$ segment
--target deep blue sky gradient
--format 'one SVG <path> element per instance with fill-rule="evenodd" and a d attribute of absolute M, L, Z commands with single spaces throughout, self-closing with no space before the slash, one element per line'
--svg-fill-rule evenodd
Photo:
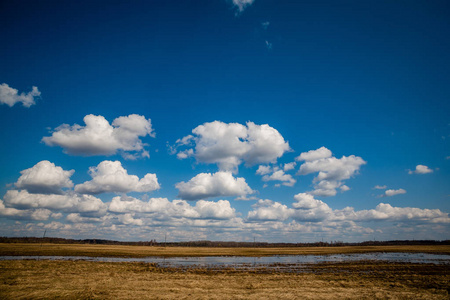
<path fill-rule="evenodd" d="M 72 179 L 76 184 L 90 179 L 86 170 L 106 159 L 119 159 L 130 174 L 156 173 L 163 188 L 150 196 L 174 198 L 177 194 L 174 183 L 188 180 L 201 172 L 217 172 L 217 165 L 196 164 L 193 160 L 178 160 L 168 153 L 167 145 L 188 134 L 198 125 L 216 120 L 227 122 L 268 124 L 279 131 L 294 150 L 279 159 L 279 163 L 289 163 L 300 153 L 326 146 L 337 158 L 354 154 L 368 161 L 357 176 L 345 182 L 352 190 L 324 200 L 333 208 L 372 209 L 382 200 L 396 206 L 440 209 L 450 213 L 450 162 L 449 157 L 450 121 L 450 3 L 446 1 L 291 1 L 257 0 L 238 15 L 230 2 L 224 0 L 160 1 L 1 1 L 0 6 L 0 35 L 3 41 L 0 50 L 0 81 L 22 92 L 37 86 L 43 95 L 31 108 L 0 106 L 1 146 L 0 196 L 20 177 L 19 172 L 46 158 L 66 170 L 76 169 Z M 151 118 L 157 138 L 143 138 L 150 146 L 150 160 L 125 161 L 119 157 L 78 157 L 63 154 L 61 148 L 45 146 L 40 139 L 61 124 L 83 124 L 82 119 L 87 114 L 103 115 L 109 121 L 133 113 Z M 290 204 L 294 194 L 310 190 L 313 176 L 296 176 L 297 183 L 294 187 L 262 188 L 261 176 L 254 176 L 257 166 L 247 168 L 241 164 L 239 171 L 252 188 L 259 190 L 259 197 Z M 373 189 L 375 185 L 407 189 L 407 194 L 380 200 Z M 425 175 L 408 175 L 406 170 L 419 164 L 426 165 L 436 171 Z M 252 202 L 233 201 L 233 206 L 245 216 Z M 261 25 L 270 22 L 266 29 Z"/>

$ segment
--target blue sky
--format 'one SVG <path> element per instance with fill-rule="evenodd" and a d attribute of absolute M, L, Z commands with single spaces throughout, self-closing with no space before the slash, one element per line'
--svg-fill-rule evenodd
<path fill-rule="evenodd" d="M 332 240 L 449 239 L 450 185 L 450 83 L 450 5 L 445 1 L 364 1 L 176 0 L 164 1 L 3 1 L 0 5 L 0 32 L 4 42 L 0 50 L 0 158 L 0 236 L 41 236 L 46 229 L 51 236 L 75 238 L 103 238 L 121 240 L 161 240 L 166 234 L 171 241 L 218 240 L 285 242 Z"/>

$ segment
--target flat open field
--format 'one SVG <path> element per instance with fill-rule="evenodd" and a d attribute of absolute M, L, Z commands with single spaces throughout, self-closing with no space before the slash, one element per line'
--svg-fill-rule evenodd
<path fill-rule="evenodd" d="M 0 261 L 0 299 L 185 299 L 449 299 L 449 287 L 450 273 L 448 265 L 407 264 L 371 262 L 320 264 L 309 267 L 302 273 L 293 274 L 266 270 L 238 271 L 232 269 L 216 271 L 202 269 L 160 268 L 153 264 L 145 263 L 118 263 L 75 261 L 45 261 L 19 260 L 17 261 Z"/>
<path fill-rule="evenodd" d="M 370 252 L 414 252 L 450 254 L 450 245 L 436 245 L 432 246 L 424 245 L 398 246 L 355 246 L 333 247 L 297 247 L 275 248 L 244 248 L 190 247 L 160 247 L 138 246 L 106 245 L 64 244 L 45 244 L 13 243 L 0 243 L 0 256 L 27 256 L 31 255 L 50 256 L 79 256 L 102 257 L 146 257 L 150 256 L 169 257 L 216 256 L 259 256 L 282 255 L 303 255 L 310 254 L 314 255 L 333 254 L 365 253 Z"/>
<path fill-rule="evenodd" d="M 338 263 L 325 263 L 303 266 L 291 273 L 286 270 L 260 267 L 254 269 L 238 270 L 230 267 L 216 270 L 202 268 L 172 267 L 160 267 L 153 263 L 26 260 L 0 261 L 0 299 L 378 299 L 450 299 L 450 269 L 448 264 L 438 265 L 372 261 L 365 261 Z M 137 257 L 158 256 L 162 257 L 238 255 L 247 256 L 354 253 L 379 252 L 418 252 L 450 254 L 450 246 L 399 246 L 299 248 L 220 248 L 165 247 L 47 244 L 0 244 L 0 256 L 13 255 L 48 255 L 106 257 Z"/>

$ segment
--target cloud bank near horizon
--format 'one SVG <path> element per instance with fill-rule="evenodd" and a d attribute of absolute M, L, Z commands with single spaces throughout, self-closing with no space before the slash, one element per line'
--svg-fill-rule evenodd
<path fill-rule="evenodd" d="M 283 234 L 289 235 L 299 231 L 306 234 L 320 230 L 326 234 L 335 234 L 339 232 L 350 237 L 354 235 L 364 236 L 374 234 L 382 234 L 385 229 L 366 226 L 372 222 L 383 224 L 416 224 L 424 228 L 446 228 L 450 222 L 449 214 L 437 209 L 423 209 L 411 207 L 396 207 L 386 203 L 380 203 L 373 209 L 356 210 L 351 206 L 340 209 L 334 209 L 311 193 L 299 193 L 294 196 L 289 205 L 269 199 L 257 199 L 245 216 L 239 215 L 232 201 L 219 198 L 246 196 L 255 192 L 249 187 L 244 178 L 235 178 L 231 172 L 201 173 L 187 182 L 175 184 L 184 200 L 161 198 L 151 198 L 142 193 L 155 191 L 159 186 L 155 174 L 147 174 L 141 179 L 134 175 L 129 175 L 119 161 L 104 161 L 88 170 L 93 180 L 74 185 L 70 178 L 75 171 L 68 171 L 48 161 L 41 161 L 32 167 L 22 171 L 20 177 L 14 185 L 16 189 L 9 189 L 0 202 L 0 216 L 19 222 L 35 221 L 46 222 L 32 225 L 28 230 L 37 230 L 43 228 L 60 232 L 70 236 L 91 230 L 95 227 L 101 234 L 124 233 L 124 237 L 132 232 L 140 236 L 148 230 L 163 231 L 168 225 L 176 236 L 182 240 L 191 236 L 187 231 L 197 228 L 201 235 L 208 231 L 222 233 L 230 239 L 238 240 L 241 234 L 253 235 L 266 232 L 270 235 Z M 338 168 L 332 167 L 323 169 L 335 171 L 337 178 L 347 178 L 356 171 L 354 163 L 347 175 L 343 176 L 340 171 L 350 169 L 342 161 Z M 102 200 L 95 195 L 115 193 L 120 195 Z M 386 190 L 386 194 L 402 194 L 401 190 Z M 130 192 L 143 194 L 140 198 L 125 195 Z M 260 173 L 273 171 L 259 167 Z M 330 157 L 313 158 L 312 162 Z M 331 172 L 324 175 L 329 180 Z"/>

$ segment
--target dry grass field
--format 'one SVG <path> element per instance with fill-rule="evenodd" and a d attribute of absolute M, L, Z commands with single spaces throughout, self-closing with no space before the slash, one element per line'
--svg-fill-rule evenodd
<path fill-rule="evenodd" d="M 240 270 L 229 268 L 216 270 L 201 268 L 163 268 L 151 263 L 29 260 L 0 260 L 0 299 L 450 299 L 450 265 L 417 264 L 368 261 L 341 263 L 326 263 L 309 265 L 305 267 L 296 267 L 297 272 L 291 273 L 282 270 L 263 268 Z M 0 244 L 0 256 L 11 255 L 40 255 L 132 257 L 158 256 L 162 257 L 235 255 L 252 256 L 306 254 L 361 253 L 368 252 L 420 252 L 450 254 L 450 246 L 398 246 L 314 248 L 200 248 L 90 245 L 26 244 Z"/>
<path fill-rule="evenodd" d="M 295 247 L 273 248 L 245 248 L 193 247 L 161 247 L 139 246 L 109 245 L 71 244 L 51 244 L 11 243 L 0 243 L 0 256 L 28 256 L 32 255 L 49 256 L 79 256 L 102 257 L 146 257 L 150 256 L 169 257 L 216 256 L 254 256 L 287 255 L 303 255 L 310 254 L 314 255 L 335 254 L 363 253 L 372 252 L 413 252 L 450 254 L 450 245 L 437 245 L 431 246 L 427 245 L 383 246 L 354 246 L 332 247 Z"/>
<path fill-rule="evenodd" d="M 115 263 L 76 261 L 45 261 L 20 260 L 16 261 L 0 261 L 0 299 L 449 299 L 449 286 L 450 274 L 448 266 L 368 262 L 313 265 L 302 273 L 292 274 L 266 270 L 243 271 L 227 270 L 215 271 L 204 269 L 159 268 L 153 264 L 143 263 Z"/>

